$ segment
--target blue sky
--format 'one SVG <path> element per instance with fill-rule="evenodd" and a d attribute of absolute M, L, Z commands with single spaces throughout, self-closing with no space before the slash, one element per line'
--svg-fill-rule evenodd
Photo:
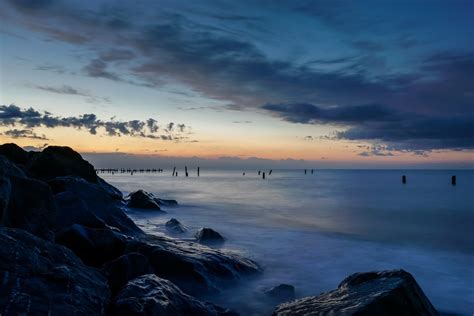
<path fill-rule="evenodd" d="M 102 1 L 17 0 L 0 3 L 2 68 L 0 106 L 1 140 L 37 146 L 70 142 L 73 147 L 86 151 L 209 157 L 223 156 L 345 161 L 375 163 L 424 162 L 472 162 L 473 137 L 474 2 L 470 1 Z M 29 107 L 38 113 L 33 119 L 25 114 Z M 151 129 L 146 122 L 150 117 L 157 122 Z"/>

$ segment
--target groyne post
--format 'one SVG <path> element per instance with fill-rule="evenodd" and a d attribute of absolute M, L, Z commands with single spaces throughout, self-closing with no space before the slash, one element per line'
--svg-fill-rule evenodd
<path fill-rule="evenodd" d="M 197 167 L 197 175 L 199 178 L 200 174 L 200 167 Z"/>
<path fill-rule="evenodd" d="M 265 180 L 265 172 L 263 172 L 262 175 L 262 179 Z"/>
<path fill-rule="evenodd" d="M 188 173 L 187 166 L 185 166 L 185 176 L 188 177 Z"/>
<path fill-rule="evenodd" d="M 406 184 L 407 181 L 406 176 L 407 175 L 403 175 L 402 178 L 402 183 L 405 184 Z"/>
<path fill-rule="evenodd" d="M 451 182 L 452 186 L 456 186 L 456 177 L 454 174 L 451 178 Z"/>

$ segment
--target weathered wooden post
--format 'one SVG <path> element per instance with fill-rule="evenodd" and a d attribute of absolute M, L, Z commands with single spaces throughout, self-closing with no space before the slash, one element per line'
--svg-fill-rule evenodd
<path fill-rule="evenodd" d="M 172 177 L 173 176 L 175 176 L 176 168 L 175 166 L 173 169 Z"/>
<path fill-rule="evenodd" d="M 188 177 L 187 165 L 186 167 L 185 165 L 185 176 Z"/>
<path fill-rule="evenodd" d="M 263 172 L 262 175 L 262 179 L 265 180 L 265 172 Z"/>
<path fill-rule="evenodd" d="M 197 175 L 199 178 L 200 174 L 200 167 L 198 167 L 197 170 Z"/>
<path fill-rule="evenodd" d="M 304 174 L 306 175 L 307 174 L 307 170 L 305 168 L 304 170 Z"/>
<path fill-rule="evenodd" d="M 313 174 L 313 169 L 311 169 L 311 174 Z"/>
<path fill-rule="evenodd" d="M 456 177 L 454 174 L 451 179 L 451 182 L 453 186 L 456 186 Z"/>
<path fill-rule="evenodd" d="M 258 175 L 262 174 L 261 173 L 260 169 L 258 172 Z"/>
<path fill-rule="evenodd" d="M 402 183 L 405 184 L 406 184 L 407 181 L 406 176 L 407 175 L 403 175 L 402 178 Z"/>
<path fill-rule="evenodd" d="M 271 175 L 272 173 L 272 169 L 270 170 L 268 175 Z"/>

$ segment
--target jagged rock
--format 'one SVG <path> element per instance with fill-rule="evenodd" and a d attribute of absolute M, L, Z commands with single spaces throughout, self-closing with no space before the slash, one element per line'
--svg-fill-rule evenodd
<path fill-rule="evenodd" d="M 170 207 L 174 207 L 178 206 L 178 202 L 175 200 L 170 199 L 166 199 L 154 198 L 157 203 L 161 206 Z"/>
<path fill-rule="evenodd" d="M 142 190 L 138 190 L 129 194 L 128 199 L 127 206 L 131 208 L 145 209 L 152 210 L 157 210 L 157 211 L 161 210 L 161 209 L 153 194 L 146 192 Z"/>
<path fill-rule="evenodd" d="M 115 199 L 100 185 L 88 182 L 80 178 L 67 176 L 69 177 L 61 177 L 48 181 L 48 183 L 56 195 L 63 192 L 68 192 L 77 198 L 68 200 L 71 208 L 76 207 L 79 209 L 86 205 L 89 212 L 93 213 L 97 217 L 109 226 L 114 227 L 126 234 L 133 235 L 139 235 L 143 233 L 136 225 L 126 214 L 122 208 L 124 206 L 123 202 Z M 87 211 L 84 215 L 84 217 L 88 216 Z M 67 217 L 68 213 L 63 216 Z M 78 204 L 74 205 L 74 201 Z"/>
<path fill-rule="evenodd" d="M 128 282 L 133 279 L 142 275 L 151 274 L 154 272 L 147 257 L 141 254 L 132 252 L 121 256 L 116 259 L 106 263 L 102 266 L 101 270 L 108 280 L 109 285 L 113 293 L 115 293 Z"/>
<path fill-rule="evenodd" d="M 96 269 L 85 266 L 71 251 L 64 247 L 36 237 L 23 230 L 0 227 L 0 314 L 7 316 L 20 315 L 105 315 L 105 310 L 110 294 L 106 280 Z"/>
<path fill-rule="evenodd" d="M 287 284 L 281 284 L 279 285 L 274 287 L 266 290 L 263 292 L 270 298 L 279 302 L 282 302 L 291 300 L 295 298 L 295 290 L 294 286 Z"/>
<path fill-rule="evenodd" d="M 279 305 L 272 315 L 362 315 L 366 316 L 393 315 L 405 315 L 409 316 L 424 315 L 439 315 L 410 273 L 400 270 L 393 270 L 378 272 L 356 273 L 348 277 L 340 283 L 337 289 L 317 296 L 304 298 Z"/>
<path fill-rule="evenodd" d="M 176 284 L 187 293 L 193 295 L 216 291 L 225 282 L 237 280 L 243 276 L 247 276 L 261 272 L 261 268 L 253 261 L 234 253 L 214 249 L 191 242 L 175 240 L 166 237 L 149 236 L 141 241 L 132 241 L 127 244 L 127 252 L 137 252 L 146 256 L 149 260 L 156 274 L 159 276 L 169 280 Z"/>
<path fill-rule="evenodd" d="M 225 241 L 224 237 L 222 237 L 222 235 L 210 228 L 200 228 L 196 234 L 195 235 L 196 241 L 200 243 L 206 244 L 221 243 Z"/>
<path fill-rule="evenodd" d="M 184 293 L 175 285 L 170 281 L 160 278 L 155 275 L 149 274 L 137 278 L 129 282 L 119 293 L 113 302 L 111 310 L 113 314 L 118 316 L 123 315 L 169 316 L 230 316 L 235 314 L 229 311 L 209 303 L 202 302 Z"/>
<path fill-rule="evenodd" d="M 181 234 L 186 232 L 187 230 L 185 226 L 180 223 L 177 219 L 173 218 L 170 219 L 170 220 L 166 222 L 165 226 L 169 232 Z"/>
<path fill-rule="evenodd" d="M 8 160 L 16 164 L 22 165 L 26 164 L 29 158 L 29 156 L 28 152 L 24 150 L 20 147 L 17 145 L 13 143 L 8 143 L 0 145 L 0 155 L 1 155 L 5 156 Z"/>
<path fill-rule="evenodd" d="M 127 240 L 127 237 L 119 233 L 109 229 L 99 229 L 89 228 L 76 224 L 63 230 L 56 235 L 56 242 L 65 246 L 73 251 L 86 265 L 98 267 L 111 260 L 115 259 L 124 254 Z"/>

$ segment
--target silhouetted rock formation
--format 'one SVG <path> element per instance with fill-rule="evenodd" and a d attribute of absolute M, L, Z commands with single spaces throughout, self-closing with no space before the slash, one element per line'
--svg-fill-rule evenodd
<path fill-rule="evenodd" d="M 184 293 L 175 285 L 171 282 L 151 274 L 136 278 L 131 281 L 119 292 L 112 305 L 112 313 L 117 316 L 124 315 L 142 315 L 165 316 L 230 316 L 236 314 L 209 303 L 202 302 Z"/>
<path fill-rule="evenodd" d="M 8 143 L 0 145 L 0 155 L 4 155 L 7 159 L 13 163 L 20 165 L 25 165 L 28 161 L 29 157 L 29 153 L 17 145 L 13 143 Z"/>
<path fill-rule="evenodd" d="M 274 287 L 266 290 L 264 292 L 267 296 L 276 301 L 281 302 L 287 301 L 291 300 L 295 298 L 295 290 L 294 286 L 287 284 L 281 284 L 279 285 Z"/>
<path fill-rule="evenodd" d="M 71 251 L 60 245 L 40 239 L 23 230 L 0 227 L 0 311 L 4 316 L 17 315 L 104 315 L 109 299 L 110 294 L 106 280 L 96 269 L 85 266 Z"/>
<path fill-rule="evenodd" d="M 224 237 L 222 235 L 210 228 L 200 228 L 195 235 L 196 241 L 200 243 L 207 244 L 217 243 L 221 243 L 225 241 Z"/>
<path fill-rule="evenodd" d="M 128 207 L 133 208 L 145 209 L 154 210 L 160 211 L 161 209 L 158 203 L 152 194 L 144 191 L 143 190 L 139 190 L 129 194 L 127 204 Z"/>
<path fill-rule="evenodd" d="M 394 270 L 378 272 L 356 273 L 348 277 L 341 282 L 337 289 L 317 296 L 304 298 L 280 305 L 274 311 L 273 315 L 362 315 L 366 316 L 395 315 L 405 315 L 409 316 L 424 315 L 438 315 L 437 311 L 433 307 L 413 277 L 408 273 L 402 270 Z"/>
<path fill-rule="evenodd" d="M 170 220 L 166 222 L 165 226 L 169 232 L 174 233 L 181 234 L 186 232 L 187 230 L 187 228 L 183 225 L 176 219 L 175 218 L 171 218 Z"/>

